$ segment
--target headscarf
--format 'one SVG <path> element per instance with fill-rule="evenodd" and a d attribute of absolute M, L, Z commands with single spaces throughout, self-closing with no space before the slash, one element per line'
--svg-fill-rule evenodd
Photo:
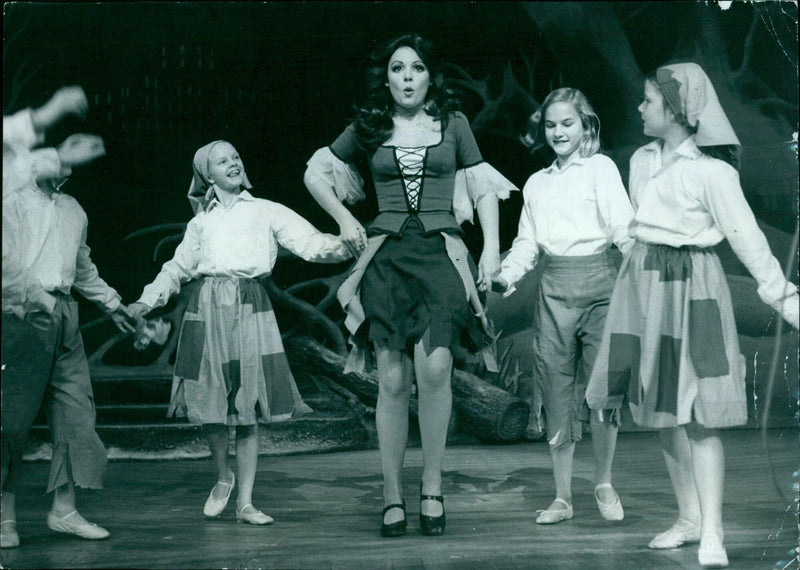
<path fill-rule="evenodd" d="M 193 175 L 188 194 L 188 198 L 195 214 L 204 209 L 215 195 L 215 189 L 213 185 L 209 185 L 208 180 L 209 173 L 208 160 L 211 151 L 216 144 L 228 141 L 218 140 L 206 145 L 197 150 L 193 159 Z M 245 189 L 251 190 L 252 186 L 242 166 L 242 174 L 243 178 L 242 185 Z"/>
<path fill-rule="evenodd" d="M 741 145 L 719 101 L 713 85 L 701 67 L 694 63 L 680 63 L 659 67 L 656 73 L 656 78 L 669 107 L 677 115 L 683 116 L 691 127 L 696 129 L 695 142 L 699 146 Z"/>

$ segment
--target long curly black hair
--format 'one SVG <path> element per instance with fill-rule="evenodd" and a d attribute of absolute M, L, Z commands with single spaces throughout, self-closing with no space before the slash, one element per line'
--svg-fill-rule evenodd
<path fill-rule="evenodd" d="M 388 65 L 390 57 L 401 47 L 408 47 L 414 50 L 428 69 L 430 76 L 430 85 L 427 93 L 425 111 L 431 116 L 440 121 L 444 131 L 449 113 L 459 109 L 459 102 L 455 95 L 446 87 L 445 78 L 439 67 L 439 62 L 434 55 L 432 43 L 418 34 L 406 34 L 392 40 L 372 53 L 366 75 L 366 100 L 361 104 L 356 105 L 354 121 L 358 144 L 366 151 L 373 151 L 391 137 L 393 130 L 393 116 L 395 112 L 395 104 L 387 84 Z"/>

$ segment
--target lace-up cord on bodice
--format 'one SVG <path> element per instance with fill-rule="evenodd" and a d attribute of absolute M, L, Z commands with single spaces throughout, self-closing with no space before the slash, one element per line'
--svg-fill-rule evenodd
<path fill-rule="evenodd" d="M 402 176 L 404 188 L 406 193 L 409 211 L 419 212 L 424 166 L 424 161 L 427 148 L 423 146 L 421 147 L 395 147 L 395 156 Z"/>

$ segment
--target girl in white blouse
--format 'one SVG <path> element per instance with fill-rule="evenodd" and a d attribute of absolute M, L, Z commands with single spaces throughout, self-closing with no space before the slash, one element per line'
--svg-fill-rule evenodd
<path fill-rule="evenodd" d="M 162 305 L 189 280 L 200 279 L 184 314 L 177 354 L 169 413 L 203 425 L 219 478 L 205 503 L 204 515 L 215 518 L 224 510 L 236 481 L 228 464 L 228 426 L 236 427 L 236 459 L 239 484 L 236 519 L 252 524 L 269 524 L 273 519 L 252 506 L 252 490 L 256 471 L 258 451 L 257 422 L 278 421 L 311 411 L 301 398 L 291 374 L 269 298 L 257 278 L 271 273 L 276 261 L 279 244 L 307 261 L 340 262 L 352 256 L 339 237 L 319 232 L 303 218 L 281 204 L 252 196 L 241 158 L 229 142 L 215 141 L 199 149 L 194 157 L 189 199 L 196 212 L 171 260 L 165 263 L 154 281 L 145 288 L 139 301 L 131 306 L 131 313 L 137 318 Z"/>
<path fill-rule="evenodd" d="M 552 165 L 531 175 L 523 190 L 524 203 L 517 236 L 494 281 L 497 287 L 510 293 L 514 284 L 539 261 L 544 267 L 535 311 L 533 352 L 535 378 L 541 388 L 556 487 L 556 499 L 535 521 L 540 524 L 551 524 L 571 519 L 573 515 L 571 488 L 572 462 L 576 442 L 582 438 L 581 420 L 589 420 L 589 412 L 584 400 L 585 385 L 594 363 L 616 274 L 607 250 L 613 243 L 625 253 L 632 244 L 627 231 L 633 212 L 616 166 L 610 158 L 599 153 L 599 120 L 585 96 L 574 88 L 561 88 L 549 94 L 538 111 L 531 117 L 529 133 L 522 141 L 533 150 L 548 144 L 557 156 Z M 621 503 L 611 484 L 611 469 L 619 422 L 619 409 L 591 415 L 591 429 L 596 458 L 595 499 L 604 519 L 618 521 L 624 516 Z"/>
<path fill-rule="evenodd" d="M 718 428 L 744 424 L 747 419 L 744 358 L 740 353 L 730 294 L 724 272 L 712 247 L 727 237 L 734 252 L 758 281 L 758 295 L 794 327 L 798 328 L 798 296 L 796 286 L 787 282 L 743 195 L 737 171 L 740 144 L 703 69 L 694 63 L 661 66 L 646 82 L 641 112 L 645 134 L 658 139 L 636 151 L 631 159 L 630 192 L 636 214 L 629 233 L 637 241 L 621 267 L 609 309 L 602 345 L 586 392 L 590 408 L 620 407 L 626 395 L 636 424 L 659 429 L 663 451 L 679 507 L 679 517 L 670 529 L 656 536 L 648 546 L 657 549 L 674 548 L 686 543 L 699 542 L 698 560 L 705 567 L 727 567 L 721 516 L 724 473 L 724 454 Z"/>

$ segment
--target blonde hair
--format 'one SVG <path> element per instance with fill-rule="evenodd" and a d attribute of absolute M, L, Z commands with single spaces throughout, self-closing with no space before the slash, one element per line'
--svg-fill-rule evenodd
<path fill-rule="evenodd" d="M 585 95 L 577 89 L 565 87 L 550 92 L 538 110 L 529 118 L 527 132 L 520 137 L 521 142 L 533 152 L 547 145 L 544 126 L 544 119 L 548 107 L 554 103 L 564 102 L 572 104 L 580 118 L 584 129 L 584 135 L 579 146 L 579 157 L 586 158 L 592 156 L 600 150 L 600 120 Z"/>

